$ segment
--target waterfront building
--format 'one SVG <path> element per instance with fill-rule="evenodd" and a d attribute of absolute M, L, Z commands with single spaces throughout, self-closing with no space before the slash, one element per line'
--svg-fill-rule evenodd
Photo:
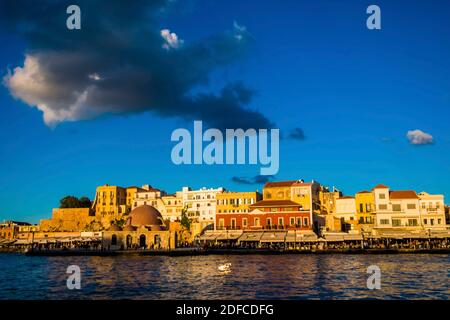
<path fill-rule="evenodd" d="M 292 200 L 291 195 L 291 189 L 293 185 L 293 184 L 297 182 L 297 180 L 288 180 L 290 181 L 271 182 L 267 182 L 264 187 L 263 190 L 263 200 Z"/>
<path fill-rule="evenodd" d="M 419 207 L 419 198 L 415 192 L 411 190 L 390 191 L 389 187 L 382 185 L 378 185 L 373 189 L 376 209 L 376 216 L 375 227 L 380 229 L 387 228 L 405 229 L 410 231 L 415 230 L 421 230 L 421 223 Z"/>
<path fill-rule="evenodd" d="M 12 221 L 6 221 L 0 224 L 0 238 L 3 239 L 11 240 L 16 238 L 17 237 L 19 233 L 20 227 L 25 226 L 30 226 L 30 224 L 26 222 Z"/>
<path fill-rule="evenodd" d="M 262 199 L 262 195 L 258 191 L 254 192 L 228 192 L 218 193 L 216 196 L 217 203 L 217 207 L 215 227 L 219 226 L 219 221 L 222 221 L 222 228 L 227 222 L 231 228 L 231 221 L 239 215 L 246 214 L 251 211 L 250 206 L 254 204 Z"/>
<path fill-rule="evenodd" d="M 92 207 L 95 211 L 95 215 L 105 218 L 110 221 L 121 216 L 127 212 L 126 206 L 127 202 L 127 189 L 119 186 L 111 186 L 107 184 L 106 185 L 97 187 L 96 192 L 95 198 L 93 202 Z"/>
<path fill-rule="evenodd" d="M 340 191 L 333 186 L 332 190 L 325 186 L 321 186 L 319 193 L 319 202 L 320 208 L 319 212 L 316 216 L 321 221 L 319 225 L 320 226 L 316 231 L 334 232 L 341 231 L 342 227 L 340 219 L 335 216 L 336 210 L 336 200 L 343 196 L 341 191 Z"/>
<path fill-rule="evenodd" d="M 135 193 L 134 196 L 132 203 L 132 209 L 136 208 L 143 205 L 158 206 L 162 196 L 165 195 L 165 192 L 147 185 L 148 186 L 143 186 L 146 188 L 144 189 L 139 190 L 141 191 Z"/>
<path fill-rule="evenodd" d="M 365 231 L 370 232 L 374 226 L 375 218 L 375 202 L 374 193 L 369 191 L 364 190 L 359 192 L 355 194 L 355 200 L 358 228 L 359 229 L 364 232 Z"/>
<path fill-rule="evenodd" d="M 52 212 L 52 218 L 45 220 L 41 220 L 39 226 L 40 231 L 45 232 L 60 232 L 83 231 L 87 230 L 92 229 L 100 230 L 102 226 L 101 222 L 95 215 L 95 211 L 89 208 L 54 208 Z M 98 222 L 95 227 L 94 222 Z"/>
<path fill-rule="evenodd" d="M 425 192 L 418 193 L 419 201 L 419 206 L 421 221 L 423 228 L 428 229 L 445 229 L 446 227 L 445 207 L 443 195 L 435 195 L 429 194 Z"/>
<path fill-rule="evenodd" d="M 136 206 L 133 206 L 134 200 L 137 193 L 146 191 L 147 190 L 143 188 L 146 187 L 151 187 L 148 185 L 141 187 L 132 186 L 126 188 L 126 213 L 128 213 Z"/>
<path fill-rule="evenodd" d="M 355 198 L 351 196 L 344 196 L 336 199 L 336 211 L 334 214 L 335 217 L 341 220 L 343 232 L 344 231 L 354 230 L 357 223 L 357 219 L 356 206 Z"/>
<path fill-rule="evenodd" d="M 254 204 L 262 199 L 262 195 L 258 191 L 254 192 L 225 192 L 216 194 L 217 206 L 217 214 L 247 213 L 250 211 L 250 205 Z"/>
<path fill-rule="evenodd" d="M 262 200 L 250 206 L 250 212 L 246 213 L 224 214 L 218 214 L 217 221 L 217 229 L 222 230 L 260 230 L 264 229 L 275 230 L 284 230 L 288 229 L 295 230 L 312 230 L 312 219 L 311 210 L 305 210 L 297 203 L 290 200 Z"/>
<path fill-rule="evenodd" d="M 108 230 L 103 232 L 102 243 L 103 247 L 110 250 L 139 249 L 167 249 L 175 247 L 176 239 L 174 231 L 171 237 L 171 232 L 167 229 L 161 214 L 156 208 L 148 205 L 142 205 L 132 210 L 127 219 L 126 225 L 123 228 L 113 223 Z"/>
<path fill-rule="evenodd" d="M 216 216 L 217 204 L 217 200 L 216 198 L 217 194 L 223 193 L 225 189 L 221 187 L 215 189 L 213 188 L 202 188 L 197 190 L 193 190 L 188 187 L 183 187 L 181 192 L 182 202 L 183 207 L 187 207 L 187 213 L 189 218 L 202 224 L 203 228 L 214 224 Z"/>
<path fill-rule="evenodd" d="M 181 220 L 181 217 L 183 206 L 182 196 L 180 192 L 176 192 L 175 194 L 162 196 L 160 201 L 158 202 L 156 207 L 161 213 L 164 219 L 164 220 L 168 220 L 172 222 L 179 221 Z"/>

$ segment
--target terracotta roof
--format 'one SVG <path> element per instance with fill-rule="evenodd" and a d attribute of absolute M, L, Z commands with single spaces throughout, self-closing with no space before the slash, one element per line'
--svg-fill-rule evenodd
<path fill-rule="evenodd" d="M 298 181 L 294 180 L 290 180 L 292 181 L 288 181 L 272 182 L 267 182 L 264 187 L 266 188 L 269 187 L 280 187 L 291 186 Z"/>
<path fill-rule="evenodd" d="M 311 186 L 314 184 L 312 183 L 298 182 L 298 181 L 296 182 L 292 185 L 299 186 Z"/>
<path fill-rule="evenodd" d="M 382 184 L 379 184 L 377 185 L 372 189 L 388 189 L 389 187 Z"/>
<path fill-rule="evenodd" d="M 356 193 L 358 194 L 367 193 L 372 193 L 370 191 L 364 190 Z"/>
<path fill-rule="evenodd" d="M 390 195 L 390 199 L 418 199 L 418 197 L 415 191 L 411 190 L 400 190 L 398 191 L 391 191 L 389 197 Z"/>
<path fill-rule="evenodd" d="M 290 200 L 263 200 L 250 205 L 250 207 L 273 207 L 292 206 L 299 206 L 301 205 L 297 203 Z"/>

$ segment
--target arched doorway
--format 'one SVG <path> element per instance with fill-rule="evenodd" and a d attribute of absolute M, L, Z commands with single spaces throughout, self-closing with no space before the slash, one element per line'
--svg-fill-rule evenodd
<path fill-rule="evenodd" d="M 139 244 L 141 248 L 146 248 L 146 236 L 144 235 L 140 235 L 139 240 Z"/>
<path fill-rule="evenodd" d="M 160 248 L 161 240 L 160 235 L 155 235 L 154 238 L 154 247 L 159 249 Z"/>
<path fill-rule="evenodd" d="M 111 240 L 111 245 L 117 245 L 117 235 L 113 234 Z"/>
<path fill-rule="evenodd" d="M 130 248 L 132 245 L 132 237 L 131 235 L 127 235 L 126 240 L 126 244 L 127 248 Z"/>

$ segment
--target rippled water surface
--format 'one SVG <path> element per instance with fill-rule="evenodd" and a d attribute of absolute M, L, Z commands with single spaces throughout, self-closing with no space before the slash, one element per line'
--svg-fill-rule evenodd
<path fill-rule="evenodd" d="M 450 255 L 258 255 L 236 256 L 156 257 L 121 256 L 117 257 L 29 257 L 18 254 L 0 254 L 0 299 L 365 299 L 369 298 L 394 299 L 450 299 Z M 366 271 L 369 265 L 377 265 L 382 269 L 381 290 L 367 290 L 366 283 L 368 275 Z M 78 265 L 81 269 L 81 290 L 68 290 L 66 284 L 67 277 L 66 270 L 69 265 Z M 217 267 L 226 263 L 232 263 L 229 271 L 221 272 Z"/>

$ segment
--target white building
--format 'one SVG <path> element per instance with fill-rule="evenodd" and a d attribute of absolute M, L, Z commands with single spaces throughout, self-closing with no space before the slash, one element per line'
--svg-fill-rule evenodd
<path fill-rule="evenodd" d="M 375 228 L 396 228 L 421 229 L 421 221 L 419 207 L 419 198 L 415 192 L 411 190 L 390 191 L 389 187 L 382 185 L 377 185 L 373 190 L 375 198 L 376 214 Z"/>
<path fill-rule="evenodd" d="M 339 197 L 335 202 L 336 204 L 336 209 L 334 214 L 332 215 L 335 217 L 339 219 L 344 220 L 344 222 L 350 224 L 350 228 L 354 228 L 354 227 L 357 223 L 357 215 L 355 198 L 350 196 Z"/>
<path fill-rule="evenodd" d="M 418 193 L 419 200 L 419 204 L 421 219 L 422 226 L 426 229 L 445 229 L 446 227 L 445 207 L 443 195 L 432 195 L 425 192 Z"/>
<path fill-rule="evenodd" d="M 221 187 L 215 189 L 211 188 L 210 189 L 204 188 L 197 190 L 192 190 L 188 187 L 183 187 L 181 193 L 183 207 L 187 207 L 187 212 L 189 217 L 196 220 L 202 224 L 202 226 L 206 226 L 210 224 L 214 224 L 216 216 L 216 208 L 217 204 L 216 195 L 225 191 L 225 189 Z"/>
<path fill-rule="evenodd" d="M 147 205 L 156 207 L 158 206 L 158 202 L 161 198 L 161 197 L 165 195 L 165 192 L 158 189 L 147 186 L 142 187 L 146 190 L 144 191 L 136 192 L 134 195 L 134 201 L 133 199 L 132 209 L 133 209 L 142 205 Z"/>

